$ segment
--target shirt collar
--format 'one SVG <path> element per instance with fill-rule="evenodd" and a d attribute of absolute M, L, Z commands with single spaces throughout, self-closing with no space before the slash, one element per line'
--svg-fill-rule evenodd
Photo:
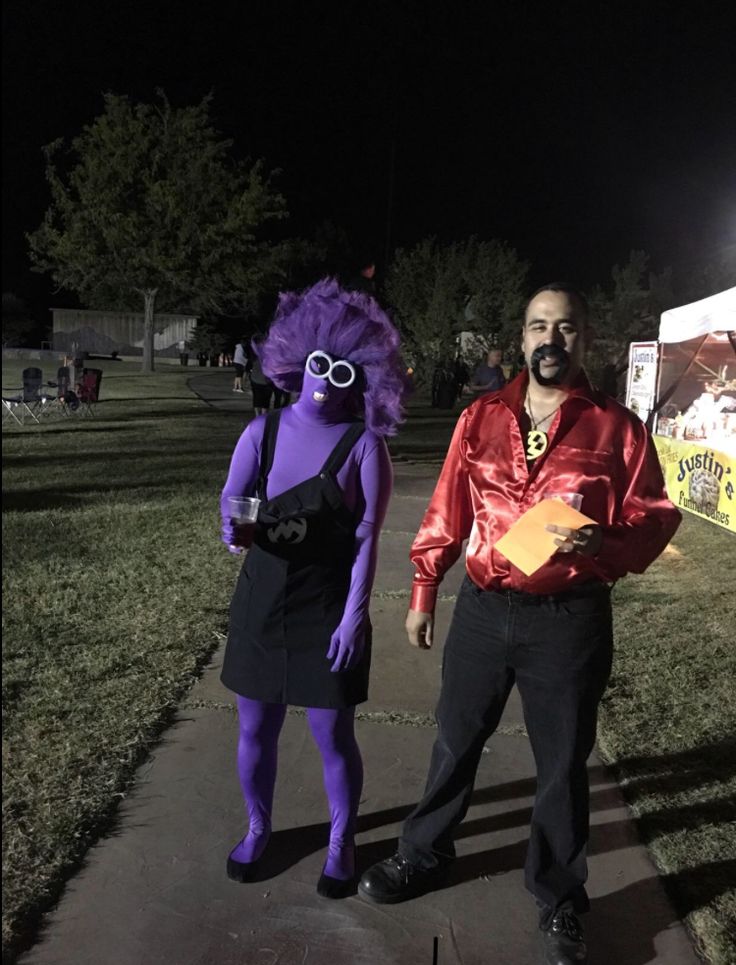
<path fill-rule="evenodd" d="M 520 415 L 523 409 L 529 383 L 529 373 L 525 367 L 518 375 L 501 390 L 489 398 L 489 402 L 498 401 L 504 403 L 516 416 Z M 605 408 L 605 397 L 597 390 L 592 387 L 585 371 L 581 370 L 568 392 L 566 402 L 573 398 L 580 399 L 596 406 L 601 409 Z"/>

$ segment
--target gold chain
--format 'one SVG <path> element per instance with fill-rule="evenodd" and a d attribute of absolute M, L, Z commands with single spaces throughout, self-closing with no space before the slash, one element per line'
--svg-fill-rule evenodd
<path fill-rule="evenodd" d="M 529 393 L 527 393 L 526 402 L 526 406 L 532 425 L 532 429 L 536 430 L 538 426 L 544 422 L 557 412 L 561 404 L 558 404 L 549 414 L 536 421 L 532 411 Z"/>

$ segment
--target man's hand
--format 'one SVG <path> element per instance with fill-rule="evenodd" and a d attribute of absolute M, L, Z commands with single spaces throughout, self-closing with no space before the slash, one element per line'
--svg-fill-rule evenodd
<path fill-rule="evenodd" d="M 577 552 L 585 556 L 592 557 L 596 555 L 600 549 L 602 542 L 602 530 L 600 526 L 594 525 L 588 525 L 576 530 L 548 523 L 545 528 L 550 532 L 558 534 L 561 538 L 554 541 L 559 552 L 566 553 Z"/>
<path fill-rule="evenodd" d="M 405 624 L 409 640 L 412 645 L 421 649 L 430 649 L 433 641 L 433 630 L 434 618 L 433 614 L 415 610 L 409 609 L 407 615 Z"/>

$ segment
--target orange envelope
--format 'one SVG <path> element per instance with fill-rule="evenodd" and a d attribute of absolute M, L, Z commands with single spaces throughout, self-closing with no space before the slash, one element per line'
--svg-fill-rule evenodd
<path fill-rule="evenodd" d="M 530 509 L 514 523 L 503 537 L 495 544 L 495 548 L 527 576 L 531 575 L 547 561 L 558 548 L 554 541 L 561 537 L 545 529 L 547 523 L 577 529 L 590 524 L 597 525 L 595 521 L 560 500 L 554 499 L 544 499 Z"/>

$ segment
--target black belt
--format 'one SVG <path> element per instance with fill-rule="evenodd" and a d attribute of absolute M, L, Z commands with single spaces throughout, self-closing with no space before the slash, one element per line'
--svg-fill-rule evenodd
<path fill-rule="evenodd" d="M 524 606 L 525 605 L 537 606 L 553 602 L 558 603 L 587 597 L 608 595 L 612 589 L 608 584 L 597 581 L 592 581 L 575 585 L 568 590 L 550 594 L 537 594 L 520 591 L 503 589 L 499 590 L 492 589 L 487 592 L 505 597 L 509 602 Z"/>

